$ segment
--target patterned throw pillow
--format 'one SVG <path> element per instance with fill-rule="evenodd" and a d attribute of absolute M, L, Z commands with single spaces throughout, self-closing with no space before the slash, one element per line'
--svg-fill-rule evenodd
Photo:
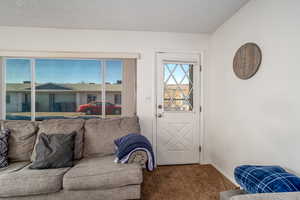
<path fill-rule="evenodd" d="M 0 168 L 3 168 L 8 166 L 8 139 L 10 132 L 8 129 L 3 129 L 2 131 L 1 129 L 0 136 Z"/>
<path fill-rule="evenodd" d="M 244 165 L 235 168 L 235 173 L 234 171 L 235 178 L 238 184 L 245 190 L 249 193 L 265 193 L 286 192 L 300 192 L 300 178 L 295 175 L 291 174 L 287 172 L 282 168 L 278 166 L 262 166 Z"/>

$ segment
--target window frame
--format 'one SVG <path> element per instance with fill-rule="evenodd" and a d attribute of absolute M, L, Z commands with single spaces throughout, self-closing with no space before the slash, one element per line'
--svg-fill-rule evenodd
<path fill-rule="evenodd" d="M 0 57 L 0 61 L 1 83 L 2 84 L 1 91 L 3 95 L 2 97 L 1 95 L 2 101 L 1 108 L 2 112 L 1 116 L 1 120 L 6 120 L 6 113 L 7 115 L 6 108 L 7 105 L 6 100 L 6 68 L 7 68 L 6 64 L 8 59 L 13 59 L 28 60 L 30 61 L 31 79 L 31 89 L 30 93 L 31 97 L 31 121 L 36 121 L 36 87 L 35 89 L 36 75 L 35 71 L 36 67 L 36 60 L 38 59 L 42 59 L 65 60 L 90 60 L 99 61 L 100 63 L 99 68 L 100 66 L 100 71 L 99 78 L 101 77 L 102 80 L 101 85 L 101 90 L 98 91 L 101 92 L 101 102 L 106 102 L 106 75 L 107 67 L 106 63 L 109 61 L 122 61 L 121 64 L 121 69 L 123 73 L 123 71 L 124 63 L 123 58 L 78 58 L 74 57 L 70 58 L 58 57 L 10 57 L 4 56 L 6 57 Z M 102 103 L 102 111 L 105 111 L 98 117 L 105 119 L 106 117 L 106 108 L 105 104 Z M 121 84 L 121 87 L 123 87 L 123 84 Z"/>

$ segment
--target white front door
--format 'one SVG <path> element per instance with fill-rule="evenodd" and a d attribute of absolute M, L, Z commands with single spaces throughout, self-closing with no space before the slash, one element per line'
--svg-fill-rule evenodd
<path fill-rule="evenodd" d="M 200 126 L 200 55 L 157 53 L 157 113 L 157 133 L 156 137 L 157 151 L 157 161 L 158 165 L 188 164 L 195 163 L 199 163 L 200 155 L 199 151 Z"/>

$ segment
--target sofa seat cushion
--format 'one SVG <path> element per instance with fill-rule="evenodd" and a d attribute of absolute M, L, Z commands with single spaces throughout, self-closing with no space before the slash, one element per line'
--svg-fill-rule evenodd
<path fill-rule="evenodd" d="M 141 167 L 137 164 L 119 164 L 114 162 L 114 156 L 106 156 L 104 157 L 98 157 L 86 158 L 80 161 L 71 169 L 65 174 L 63 181 L 63 188 L 69 190 L 80 190 L 103 189 L 110 189 L 130 185 L 136 185 L 142 183 L 142 171 Z"/>
<path fill-rule="evenodd" d="M 30 165 L 25 166 L 16 170 L 12 170 L 5 172 L 0 172 L 0 197 L 13 197 L 33 195 L 54 193 L 60 191 L 62 188 L 62 184 L 63 176 L 70 168 L 50 169 L 37 170 L 29 169 Z"/>
<path fill-rule="evenodd" d="M 8 163 L 10 164 L 6 167 L 2 168 L 0 168 L 0 176 L 4 174 L 10 173 L 18 171 L 22 169 L 26 166 L 30 164 L 29 162 L 11 162 L 13 163 Z"/>

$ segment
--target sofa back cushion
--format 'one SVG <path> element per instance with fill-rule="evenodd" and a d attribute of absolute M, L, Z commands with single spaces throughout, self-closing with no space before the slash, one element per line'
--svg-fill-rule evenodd
<path fill-rule="evenodd" d="M 114 140 L 118 138 L 126 135 L 130 133 L 140 133 L 140 129 L 139 122 L 137 117 L 123 117 L 125 118 L 109 119 L 90 119 L 86 121 L 84 128 L 85 128 L 84 149 L 84 157 L 88 157 L 96 155 L 100 155 L 101 156 L 113 154 L 115 151 Z"/>
<path fill-rule="evenodd" d="M 9 161 L 13 162 L 22 161 L 29 161 L 33 150 L 36 138 L 37 126 L 38 125 L 34 122 L 28 121 L 17 120 L 15 121 L 5 121 L 4 124 L 4 128 L 10 129 L 10 133 L 8 141 L 9 145 L 8 153 L 8 157 Z"/>
<path fill-rule="evenodd" d="M 83 146 L 83 140 L 84 128 L 83 130 L 85 120 L 81 119 L 52 119 L 48 120 L 45 120 L 40 123 L 39 124 L 39 128 L 38 135 L 42 133 L 49 134 L 47 135 L 54 134 L 69 134 L 73 132 L 77 133 L 76 134 L 75 139 L 74 158 L 77 160 L 82 158 Z M 35 161 L 36 157 L 35 146 L 32 155 L 31 160 L 31 161 Z M 35 145 L 38 143 L 38 138 L 35 144 Z"/>

